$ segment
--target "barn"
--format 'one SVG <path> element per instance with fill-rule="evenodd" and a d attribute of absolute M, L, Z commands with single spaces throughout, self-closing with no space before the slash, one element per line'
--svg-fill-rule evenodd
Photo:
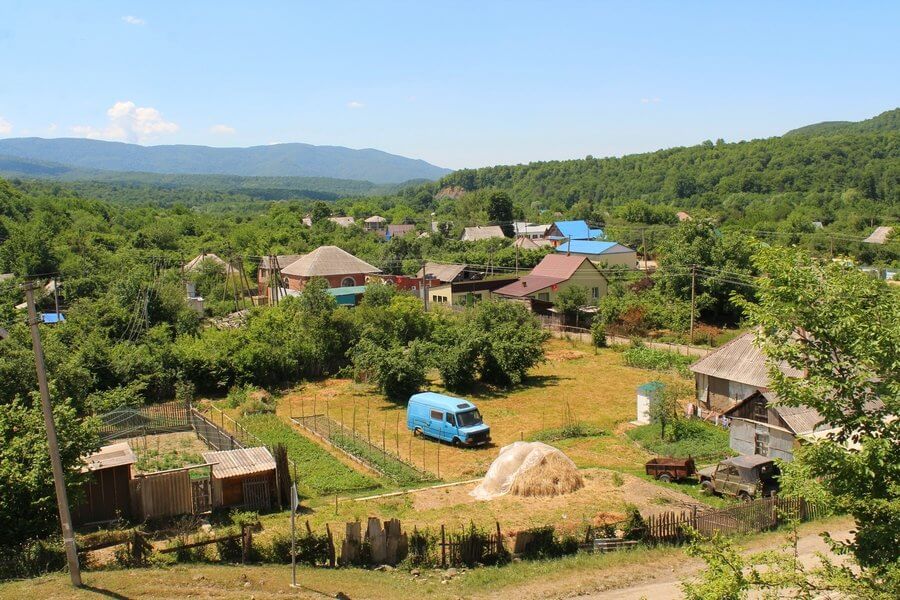
<path fill-rule="evenodd" d="M 88 481 L 84 486 L 82 503 L 72 508 L 72 521 L 77 525 L 112 521 L 118 518 L 129 518 L 131 514 L 131 497 L 129 484 L 132 474 L 132 466 L 136 461 L 136 456 L 128 444 L 121 442 L 102 447 L 96 452 L 85 458 L 85 464 L 80 471 L 91 474 Z"/>
<path fill-rule="evenodd" d="M 202 455 L 206 463 L 212 464 L 212 493 L 214 506 L 239 507 L 247 510 L 266 511 L 271 509 L 278 496 L 276 477 L 276 463 L 270 452 L 264 446 L 231 450 L 206 452 Z"/>

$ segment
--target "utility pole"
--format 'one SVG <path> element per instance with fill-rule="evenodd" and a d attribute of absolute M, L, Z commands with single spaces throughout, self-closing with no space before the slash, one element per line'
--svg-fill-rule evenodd
<path fill-rule="evenodd" d="M 426 266 L 427 262 L 423 259 L 422 264 L 422 282 L 421 286 L 423 297 L 424 305 L 424 309 L 427 314 L 428 308 L 428 294 L 426 282 L 427 282 L 427 277 Z"/>
<path fill-rule="evenodd" d="M 59 297 L 58 290 L 59 284 L 58 277 L 54 275 L 53 281 L 54 291 L 55 311 L 56 311 L 57 323 L 59 320 L 60 309 L 59 306 Z"/>
<path fill-rule="evenodd" d="M 514 243 L 515 249 L 515 274 L 517 278 L 519 274 L 519 250 L 518 239 L 521 239 L 517 237 Z"/>
<path fill-rule="evenodd" d="M 693 344 L 694 340 L 695 305 L 695 294 L 696 272 L 696 264 L 691 265 L 691 305 L 690 328 L 690 343 Z"/>
<path fill-rule="evenodd" d="M 647 250 L 645 238 L 645 228 L 642 227 L 641 229 L 642 245 L 644 261 L 644 266 L 646 272 L 647 270 L 647 263 L 648 259 L 647 254 Z"/>
<path fill-rule="evenodd" d="M 27 300 L 28 320 L 31 331 L 37 375 L 48 443 L 62 533 L 72 586 L 81 587 L 82 583 L 74 534 L 65 486 L 63 469 L 60 457 L 55 425 L 52 410 L 41 342 L 37 315 L 34 300 L 34 282 L 29 282 L 24 285 Z"/>

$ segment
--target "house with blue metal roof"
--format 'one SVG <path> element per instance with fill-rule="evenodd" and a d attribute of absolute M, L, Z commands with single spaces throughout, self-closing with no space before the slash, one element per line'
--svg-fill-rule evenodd
<path fill-rule="evenodd" d="M 556 247 L 556 252 L 569 255 L 586 256 L 595 264 L 603 264 L 609 266 L 621 266 L 631 269 L 637 268 L 637 255 L 635 250 L 615 242 L 609 241 L 581 240 L 570 240 Z"/>
<path fill-rule="evenodd" d="M 605 235 L 601 228 L 591 228 L 584 219 L 574 221 L 556 221 L 549 227 L 544 237 L 556 243 L 571 240 L 593 240 L 601 238 Z"/>

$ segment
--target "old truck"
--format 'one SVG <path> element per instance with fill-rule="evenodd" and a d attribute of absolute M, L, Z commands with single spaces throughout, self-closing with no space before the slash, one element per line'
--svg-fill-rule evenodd
<path fill-rule="evenodd" d="M 696 473 L 694 460 L 690 456 L 686 458 L 662 457 L 657 457 L 652 459 L 645 464 L 645 470 L 646 474 L 666 483 L 674 481 L 678 481 L 692 476 Z"/>
<path fill-rule="evenodd" d="M 710 494 L 734 496 L 747 501 L 756 497 L 772 495 L 778 491 L 779 485 L 778 481 L 779 471 L 773 459 L 758 455 L 744 455 L 724 460 L 715 465 L 699 471 L 701 490 L 705 493 Z"/>

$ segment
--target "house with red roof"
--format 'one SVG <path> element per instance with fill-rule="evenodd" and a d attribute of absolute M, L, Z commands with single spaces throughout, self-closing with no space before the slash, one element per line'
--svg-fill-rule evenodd
<path fill-rule="evenodd" d="M 554 304 L 559 293 L 568 287 L 581 286 L 588 289 L 591 300 L 595 302 L 606 294 L 609 280 L 587 256 L 556 254 L 549 254 L 527 275 L 514 282 L 493 291 L 494 295 L 504 299 L 528 303 L 532 311 L 541 313 L 550 311 Z"/>

